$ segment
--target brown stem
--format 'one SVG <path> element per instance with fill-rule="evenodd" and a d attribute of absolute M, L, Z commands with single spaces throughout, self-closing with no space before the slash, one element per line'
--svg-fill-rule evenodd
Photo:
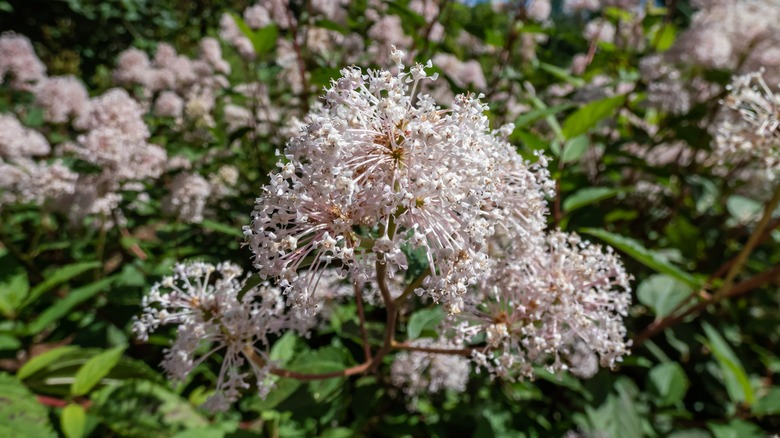
<path fill-rule="evenodd" d="M 270 370 L 270 373 L 282 377 L 306 381 L 317 380 L 321 380 L 333 378 L 346 377 L 363 373 L 372 365 L 373 360 L 369 360 L 358 365 L 338 371 L 326 373 L 318 373 L 314 374 L 297 372 L 284 369 L 275 368 Z"/>
<path fill-rule="evenodd" d="M 392 346 L 394 349 L 429 353 L 436 354 L 443 354 L 454 355 L 471 356 L 475 349 L 471 348 L 455 349 L 424 347 L 410 345 L 406 343 L 393 343 Z"/>
<path fill-rule="evenodd" d="M 394 305 L 399 306 L 413 291 L 419 287 L 422 283 L 430 274 L 430 269 L 427 269 L 411 283 L 408 285 L 400 296 L 394 300 Z"/>
<path fill-rule="evenodd" d="M 503 72 L 506 68 L 511 57 L 511 53 L 519 36 L 519 33 L 516 28 L 517 23 L 524 18 L 525 12 L 524 1 L 518 1 L 516 10 L 513 18 L 509 26 L 507 38 L 504 46 L 499 56 L 500 58 L 500 66 L 498 71 L 491 82 L 486 93 L 486 99 L 489 100 L 497 90 Z"/>
<path fill-rule="evenodd" d="M 696 305 L 677 315 L 670 315 L 664 319 L 658 320 L 649 325 L 647 328 L 634 338 L 633 345 L 638 346 L 662 331 L 680 322 L 690 315 L 698 313 L 704 310 L 709 306 L 718 303 L 724 299 L 734 297 L 745 294 L 770 281 L 780 277 L 780 264 L 771 269 L 735 285 L 719 295 L 712 294 L 709 299 Z"/>
<path fill-rule="evenodd" d="M 394 342 L 397 317 L 397 309 L 392 298 L 389 288 L 386 281 L 387 277 L 387 265 L 377 260 L 375 265 L 377 274 L 377 281 L 381 295 L 386 307 L 387 320 L 385 328 L 384 339 L 383 344 L 377 353 L 373 363 L 370 368 L 372 372 L 376 370 L 381 363 L 381 359 L 390 351 Z"/>
<path fill-rule="evenodd" d="M 356 282 L 353 286 L 354 286 L 354 290 L 356 299 L 356 303 L 359 319 L 359 324 L 365 360 L 368 361 L 372 360 L 372 355 L 368 339 L 367 332 L 365 324 L 365 315 L 363 299 L 361 291 Z"/>
<path fill-rule="evenodd" d="M 772 218 L 772 214 L 780 203 L 780 184 L 775 190 L 773 196 L 765 206 L 763 215 L 747 242 L 739 254 L 729 270 L 723 284 L 714 295 L 718 298 L 729 290 L 733 284 L 734 280 L 741 270 L 755 247 L 757 246 L 763 234 L 764 229 L 766 228 Z"/>
<path fill-rule="evenodd" d="M 296 56 L 299 73 L 301 79 L 302 91 L 301 102 L 304 112 L 308 112 L 308 91 L 309 93 L 308 84 L 306 78 L 306 68 L 301 46 L 298 41 L 298 27 L 292 15 L 291 8 L 287 7 L 286 12 L 288 22 L 292 35 L 292 43 Z M 305 41 L 305 34 L 304 36 L 304 43 Z"/>

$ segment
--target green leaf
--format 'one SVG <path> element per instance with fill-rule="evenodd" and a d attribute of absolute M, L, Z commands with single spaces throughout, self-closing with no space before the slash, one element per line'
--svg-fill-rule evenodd
<path fill-rule="evenodd" d="M 660 29 L 658 29 L 653 38 L 653 45 L 656 51 L 662 52 L 668 50 L 673 44 L 675 40 L 676 36 L 676 29 L 674 25 L 670 23 L 664 23 Z"/>
<path fill-rule="evenodd" d="M 164 437 L 171 436 L 183 429 L 191 429 L 208 426 L 208 422 L 193 408 L 187 400 L 172 392 L 166 387 L 146 381 L 125 380 L 117 386 L 107 386 L 90 394 L 93 404 L 89 413 L 96 416 L 118 436 L 143 438 L 148 437 Z"/>
<path fill-rule="evenodd" d="M 592 102 L 579 109 L 567 118 L 564 123 L 562 129 L 564 136 L 568 139 L 570 139 L 586 133 L 590 129 L 596 126 L 598 122 L 614 113 L 618 108 L 624 104 L 626 97 L 625 95 L 620 95 Z"/>
<path fill-rule="evenodd" d="M 765 395 L 758 399 L 752 407 L 752 413 L 757 416 L 776 415 L 780 415 L 780 386 L 772 386 Z"/>
<path fill-rule="evenodd" d="M 41 438 L 56 437 L 49 422 L 47 409 L 39 403 L 33 394 L 20 382 L 8 374 L 0 373 L 0 437 L 30 437 Z"/>
<path fill-rule="evenodd" d="M 427 23 L 424 17 L 405 6 L 397 2 L 388 2 L 387 4 L 388 12 L 400 16 L 403 22 L 412 24 L 417 29 L 421 29 L 425 27 Z"/>
<path fill-rule="evenodd" d="M 618 189 L 602 187 L 588 187 L 579 190 L 576 192 L 566 197 L 562 205 L 564 211 L 568 212 L 603 200 L 611 198 L 625 191 L 622 189 Z"/>
<path fill-rule="evenodd" d="M 543 62 L 539 62 L 539 68 L 542 70 L 547 72 L 557 78 L 573 85 L 576 87 L 583 87 L 587 84 L 583 79 L 571 75 L 568 70 Z"/>
<path fill-rule="evenodd" d="M 310 82 L 315 85 L 320 86 L 329 86 L 331 79 L 336 78 L 340 76 L 340 70 L 335 68 L 329 67 L 320 67 L 311 71 Z"/>
<path fill-rule="evenodd" d="M 649 379 L 652 387 L 659 398 L 658 406 L 667 406 L 675 404 L 682 401 L 687 391 L 689 384 L 686 374 L 680 365 L 675 362 L 667 362 L 659 365 L 650 370 Z"/>
<path fill-rule="evenodd" d="M 275 342 L 270 351 L 270 360 L 282 366 L 288 362 L 289 360 L 293 358 L 297 341 L 297 337 L 291 332 L 287 332 Z"/>
<path fill-rule="evenodd" d="M 106 290 L 109 286 L 114 281 L 114 277 L 108 277 L 91 284 L 73 290 L 64 298 L 57 301 L 38 316 L 27 328 L 27 334 L 32 335 L 37 334 L 53 322 L 65 316 L 75 307 L 79 304 L 91 298 L 98 293 Z"/>
<path fill-rule="evenodd" d="M 16 337 L 5 333 L 0 333 L 0 351 L 5 350 L 16 350 L 20 348 L 22 344 Z"/>
<path fill-rule="evenodd" d="M 80 405 L 76 404 L 69 404 L 61 411 L 60 419 L 61 427 L 64 434 L 67 438 L 80 438 L 84 436 L 86 421 L 86 416 L 84 408 Z"/>
<path fill-rule="evenodd" d="M 708 427 L 713 434 L 714 438 L 747 438 L 760 437 L 762 438 L 767 436 L 765 432 L 761 430 L 761 428 L 754 424 L 741 420 L 735 419 L 726 424 L 708 423 Z"/>
<path fill-rule="evenodd" d="M 670 276 L 662 274 L 654 274 L 643 281 L 637 288 L 637 297 L 640 302 L 651 309 L 658 319 L 670 314 L 672 310 L 693 293 L 693 290 L 686 284 Z"/>
<path fill-rule="evenodd" d="M 532 151 L 545 149 L 548 147 L 548 143 L 546 141 L 535 135 L 522 130 L 516 130 L 511 137 L 515 137 L 524 144 Z"/>
<path fill-rule="evenodd" d="M 236 24 L 241 31 L 252 43 L 256 54 L 258 58 L 270 52 L 275 47 L 278 34 L 276 26 L 272 24 L 263 28 L 256 30 L 251 29 L 241 17 L 234 13 L 230 13 Z"/>
<path fill-rule="evenodd" d="M 64 356 L 79 349 L 77 346 L 64 346 L 53 349 L 34 357 L 25 363 L 17 372 L 17 378 L 24 380 L 37 372 L 45 368 L 50 364 L 58 360 Z"/>
<path fill-rule="evenodd" d="M 698 289 L 699 283 L 695 277 L 672 264 L 659 254 L 646 248 L 636 240 L 609 232 L 605 230 L 592 228 L 586 228 L 579 230 L 583 233 L 591 235 L 600 239 L 631 257 L 640 263 L 658 272 L 663 273 L 683 282 L 693 289 Z"/>
<path fill-rule="evenodd" d="M 439 307 L 428 309 L 423 309 L 416 312 L 409 319 L 407 330 L 408 340 L 418 339 L 424 330 L 428 329 L 433 330 L 442 320 L 445 316 L 443 310 Z"/>
<path fill-rule="evenodd" d="M 28 295 L 29 289 L 29 282 L 27 273 L 23 266 L 9 253 L 4 251 L 0 257 L 0 313 L 7 318 L 11 318 L 15 316 L 18 309 L 22 308 L 22 303 Z"/>
<path fill-rule="evenodd" d="M 242 232 L 239 228 L 232 226 L 213 221 L 208 219 L 205 219 L 200 222 L 200 224 L 203 228 L 207 229 L 231 236 L 235 237 L 239 237 L 243 238 L 244 236 Z"/>
<path fill-rule="evenodd" d="M 561 159 L 565 163 L 574 161 L 580 158 L 587 150 L 589 146 L 589 141 L 588 137 L 584 135 L 581 135 L 566 141 Z"/>
<path fill-rule="evenodd" d="M 515 120 L 514 124 L 516 128 L 522 128 L 534 122 L 539 119 L 544 118 L 548 116 L 557 114 L 573 107 L 573 104 L 564 104 L 552 107 L 537 109 L 531 111 L 521 115 Z"/>
<path fill-rule="evenodd" d="M 278 35 L 278 31 L 275 25 L 271 24 L 271 25 L 261 28 L 255 31 L 253 37 L 250 38 L 252 42 L 258 57 L 271 52 L 275 48 Z"/>
<path fill-rule="evenodd" d="M 763 210 L 763 204 L 753 199 L 738 195 L 733 195 L 728 198 L 726 204 L 728 210 L 732 217 L 739 223 L 744 224 L 756 220 L 760 217 Z"/>
<path fill-rule="evenodd" d="M 723 339 L 716 329 L 712 327 L 709 323 L 705 322 L 702 325 L 709 342 L 705 342 L 712 351 L 719 364 L 727 391 L 732 401 L 744 403 L 751 406 L 755 401 L 755 396 L 749 379 L 747 374 L 738 358 L 727 342 Z"/>
<path fill-rule="evenodd" d="M 64 266 L 47 275 L 45 280 L 33 288 L 30 294 L 22 304 L 22 308 L 32 303 L 43 294 L 57 286 L 64 283 L 89 270 L 97 268 L 101 266 L 101 262 L 89 262 L 77 263 Z"/>
<path fill-rule="evenodd" d="M 104 352 L 88 360 L 76 373 L 75 378 L 71 386 L 71 395 L 76 396 L 85 395 L 117 365 L 126 347 L 124 346 L 119 346 Z"/>

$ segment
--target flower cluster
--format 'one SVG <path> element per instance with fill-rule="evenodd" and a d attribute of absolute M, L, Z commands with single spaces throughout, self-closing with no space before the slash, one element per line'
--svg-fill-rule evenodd
<path fill-rule="evenodd" d="M 348 68 L 326 93 L 326 106 L 308 115 L 308 125 L 288 143 L 284 156 L 257 203 L 251 226 L 245 228 L 258 270 L 265 278 L 276 278 L 294 304 L 306 307 L 317 306 L 310 298 L 320 272 L 327 264 L 336 264 L 356 279 L 369 278 L 375 261 L 387 265 L 391 273 L 408 268 L 403 249 L 424 250 L 431 273 L 420 291 L 447 306 L 451 313 L 458 313 L 467 287 L 490 270 L 485 240 L 499 228 L 511 229 L 519 236 L 536 234 L 545 227 L 545 194 L 551 186 L 544 168 L 527 164 L 499 134 L 490 130 L 484 104 L 472 95 L 459 96 L 449 109 L 439 108 L 428 95 L 415 95 L 420 82 L 428 79 L 425 66 L 417 65 L 406 71 L 400 63 L 397 74 Z M 400 62 L 404 53 L 395 50 L 393 57 Z"/>
<path fill-rule="evenodd" d="M 588 243 L 578 236 L 557 231 L 546 234 L 546 198 L 552 190 L 543 155 L 533 164 L 526 162 L 504 138 L 513 130 L 511 126 L 492 131 L 484 114 L 487 107 L 472 95 L 458 95 L 448 109 L 437 106 L 430 96 L 418 92 L 428 77 L 423 64 L 404 69 L 402 52 L 392 51 L 398 71 L 346 69 L 325 93 L 325 104 L 308 114 L 305 126 L 289 141 L 257 204 L 245 233 L 261 277 L 277 282 L 288 298 L 286 303 L 305 312 L 321 308 L 321 297 L 315 293 L 324 276 L 339 272 L 357 285 L 392 279 L 382 302 L 400 296 L 395 289 L 405 289 L 395 274 L 407 270 L 409 252 L 423 253 L 428 269 L 414 286 L 417 294 L 442 305 L 448 313 L 439 342 L 418 341 L 409 352 L 400 353 L 392 368 L 393 378 L 410 396 L 423 389 L 462 388 L 469 372 L 446 374 L 464 363 L 463 351 L 472 351 L 471 360 L 494 375 L 511 378 L 532 376 L 534 365 L 542 365 L 555 372 L 567 370 L 586 376 L 594 374 L 596 362 L 613 367 L 628 351 L 623 323 L 630 301 L 629 277 L 614 252 Z M 462 357 L 441 359 L 435 350 L 456 349 Z"/>
<path fill-rule="evenodd" d="M 216 393 L 207 400 L 205 407 L 211 410 L 224 410 L 240 397 L 241 391 L 249 388 L 248 374 L 241 371 L 247 362 L 256 380 L 260 395 L 264 397 L 274 384 L 269 378 L 270 360 L 268 356 L 269 337 L 294 328 L 304 333 L 310 328 L 302 318 L 296 318 L 292 324 L 278 290 L 266 284 L 247 288 L 241 268 L 230 263 L 212 264 L 199 262 L 175 265 L 174 275 L 166 277 L 152 287 L 150 292 L 143 300 L 144 313 L 134 322 L 134 331 L 140 339 L 146 340 L 148 335 L 164 325 L 178 325 L 176 340 L 166 352 L 162 365 L 171 379 L 181 382 L 199 364 L 218 351 L 222 351 L 223 361 L 217 380 Z M 201 353 L 202 346 L 209 346 L 205 353 Z"/>
<path fill-rule="evenodd" d="M 730 92 L 723 102 L 724 106 L 721 123 L 714 125 L 715 135 L 715 153 L 721 161 L 746 162 L 756 158 L 760 159 L 759 166 L 765 170 L 768 177 L 774 179 L 780 171 L 780 115 L 780 96 L 769 87 L 762 77 L 763 72 L 755 72 L 750 74 L 735 76 L 728 88 Z"/>
<path fill-rule="evenodd" d="M 487 344 L 485 348 L 474 350 L 474 360 L 492 373 L 504 377 L 512 377 L 515 372 L 527 377 L 532 376 L 534 365 L 544 365 L 551 372 L 580 368 L 594 354 L 598 355 L 602 366 L 614 367 L 628 351 L 625 339 L 626 330 L 621 319 L 627 316 L 631 298 L 629 279 L 620 261 L 609 247 L 604 253 L 600 247 L 582 240 L 578 235 L 556 231 L 548 234 L 538 245 L 519 251 L 516 245 L 508 243 L 498 256 L 500 267 L 480 284 L 479 294 L 474 294 L 463 315 L 451 323 L 461 338 L 467 339 L 483 335 Z"/>

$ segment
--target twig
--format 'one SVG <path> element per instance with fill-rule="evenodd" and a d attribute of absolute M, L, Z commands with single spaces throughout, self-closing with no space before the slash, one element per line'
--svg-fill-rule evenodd
<path fill-rule="evenodd" d="M 780 277 L 780 264 L 773 268 L 758 275 L 735 285 L 718 296 L 713 294 L 710 298 L 696 305 L 677 315 L 671 315 L 663 319 L 654 322 L 633 339 L 633 345 L 638 346 L 662 331 L 680 322 L 690 315 L 698 313 L 704 310 L 711 305 L 716 304 L 724 299 L 739 296 L 751 291 L 760 286 L 770 281 Z"/>
<path fill-rule="evenodd" d="M 436 354 L 443 354 L 454 355 L 471 356 L 475 348 L 451 349 L 444 348 L 424 347 L 410 345 L 406 343 L 393 343 L 392 347 L 395 349 L 401 350 L 421 352 Z"/>
<path fill-rule="evenodd" d="M 368 339 L 367 332 L 365 324 L 365 316 L 364 305 L 363 301 L 362 292 L 356 283 L 352 286 L 354 286 L 354 290 L 356 299 L 356 303 L 359 319 L 359 325 L 360 329 L 365 360 L 369 361 L 372 359 L 372 355 Z"/>
<path fill-rule="evenodd" d="M 778 185 L 770 201 L 765 206 L 763 215 L 747 242 L 739 254 L 729 270 L 723 284 L 715 294 L 715 298 L 722 296 L 726 291 L 730 289 L 733 284 L 734 280 L 741 270 L 750 255 L 759 242 L 764 230 L 771 220 L 772 214 L 780 203 L 780 185 Z"/>
<path fill-rule="evenodd" d="M 399 306 L 413 291 L 419 287 L 422 283 L 431 273 L 430 269 L 427 269 L 411 283 L 407 286 L 401 295 L 394 300 L 394 305 Z"/>

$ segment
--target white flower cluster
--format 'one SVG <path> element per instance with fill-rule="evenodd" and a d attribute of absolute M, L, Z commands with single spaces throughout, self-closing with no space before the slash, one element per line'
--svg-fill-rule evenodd
<path fill-rule="evenodd" d="M 197 124 L 206 125 L 214 124 L 210 114 L 215 106 L 217 91 L 228 87 L 228 81 L 224 75 L 230 75 L 231 66 L 223 59 L 220 44 L 216 39 L 207 37 L 201 40 L 199 57 L 195 60 L 179 54 L 167 43 L 159 43 L 154 58 L 150 60 L 146 53 L 137 49 L 128 49 L 120 54 L 114 74 L 116 82 L 123 85 L 138 85 L 142 87 L 143 101 L 149 102 L 156 97 L 152 107 L 156 116 L 181 119 L 185 114 Z"/>
<path fill-rule="evenodd" d="M 248 288 L 241 268 L 228 262 L 215 265 L 202 262 L 175 265 L 174 275 L 165 277 L 153 287 L 142 303 L 145 312 L 134 322 L 134 331 L 140 339 L 146 340 L 150 334 L 164 325 L 178 325 L 176 338 L 171 348 L 167 350 L 162 365 L 171 379 L 181 382 L 199 364 L 218 351 L 222 351 L 223 361 L 217 380 L 216 393 L 209 398 L 204 407 L 213 411 L 226 409 L 241 396 L 241 391 L 250 388 L 249 374 L 242 371 L 247 363 L 254 376 L 260 394 L 263 398 L 274 384 L 269 378 L 270 360 L 268 356 L 269 335 L 275 335 L 287 330 L 296 329 L 304 333 L 309 329 L 304 318 L 296 318 L 291 323 L 291 316 L 285 313 L 285 305 L 278 290 L 265 284 Z M 239 298 L 239 293 L 244 290 L 244 295 Z"/>
<path fill-rule="evenodd" d="M 500 227 L 522 237 L 537 234 L 545 228 L 545 193 L 551 188 L 545 167 L 528 165 L 512 147 L 489 128 L 485 105 L 473 96 L 459 96 L 450 109 L 441 109 L 426 95 L 414 95 L 421 81 L 428 79 L 423 65 L 417 65 L 406 71 L 399 63 L 397 75 L 384 70 L 364 73 L 358 68 L 347 68 L 326 92 L 326 106 L 308 116 L 308 126 L 289 142 L 279 168 L 258 200 L 251 225 L 245 231 L 255 256 L 255 265 L 264 277 L 277 279 L 294 304 L 306 307 L 317 306 L 310 298 L 320 272 L 326 265 L 336 264 L 355 279 L 371 278 L 375 260 L 388 265 L 391 273 L 408 268 L 403 248 L 424 250 L 431 274 L 420 291 L 446 305 L 452 314 L 460 311 L 466 288 L 490 270 L 485 240 Z M 400 62 L 404 55 L 397 50 L 392 55 Z"/>
<path fill-rule="evenodd" d="M 31 43 L 26 37 L 10 32 L 5 32 L 0 35 L 0 84 L 3 84 L 6 78 L 10 75 L 10 86 L 15 89 L 22 90 L 29 90 L 34 83 L 44 78 L 46 74 L 46 67 L 38 58 L 35 53 Z"/>
<path fill-rule="evenodd" d="M 49 155 L 51 148 L 45 137 L 35 130 L 25 127 L 15 116 L 8 114 L 0 114 L 0 207 L 5 204 L 18 203 L 32 203 L 40 205 L 49 199 L 54 199 L 74 193 L 77 176 L 58 160 L 48 163 L 41 161 L 35 161 L 32 157 L 40 157 Z"/>
<path fill-rule="evenodd" d="M 734 163 L 749 161 L 757 157 L 760 161 L 759 167 L 765 170 L 768 177 L 772 179 L 776 178 L 780 171 L 780 95 L 772 90 L 764 80 L 762 71 L 734 77 L 728 88 L 730 93 L 723 101 L 722 119 L 715 127 L 715 154 L 720 160 Z"/>
<path fill-rule="evenodd" d="M 583 371 L 593 367 L 586 364 L 595 352 L 599 357 L 601 365 L 612 367 L 628 352 L 625 336 L 626 332 L 622 320 L 627 314 L 631 299 L 629 279 L 620 261 L 609 247 L 604 253 L 600 247 L 581 240 L 578 235 L 556 231 L 547 235 L 539 244 L 518 252 L 517 246 L 511 243 L 497 256 L 500 260 L 492 275 L 481 282 L 478 294 L 470 295 L 472 299 L 461 316 L 451 322 L 460 337 L 467 339 L 483 335 L 488 345 L 482 350 L 474 350 L 474 360 L 495 375 L 512 378 L 517 371 L 524 377 L 532 377 L 534 365 L 544 365 L 551 373 L 569 369 L 580 370 L 579 374 L 593 374 Z"/>
<path fill-rule="evenodd" d="M 420 251 L 427 261 L 427 276 L 414 292 L 441 304 L 449 314 L 439 348 L 472 348 L 472 360 L 494 375 L 513 378 L 531 376 L 534 365 L 543 365 L 553 371 L 571 370 L 580 375 L 593 375 L 595 362 L 612 367 L 628 352 L 623 323 L 630 301 L 629 277 L 614 252 L 581 240 L 579 236 L 556 231 L 546 235 L 546 199 L 552 188 L 543 156 L 534 164 L 527 163 L 505 139 L 512 126 L 491 132 L 484 111 L 488 108 L 473 95 L 458 95 L 449 109 L 440 108 L 428 95 L 417 94 L 423 81 L 431 80 L 422 64 L 406 70 L 401 63 L 404 54 L 394 49 L 397 73 L 347 68 L 325 93 L 325 105 L 308 114 L 305 126 L 289 142 L 268 185 L 263 190 L 245 232 L 261 277 L 275 280 L 288 297 L 287 303 L 306 312 L 320 307 L 322 299 L 314 293 L 332 267 L 358 285 L 370 284 L 380 269 L 390 275 L 391 298 L 404 286 L 394 274 L 408 269 L 406 253 Z M 412 395 L 422 389 L 461 388 L 469 372 L 444 377 L 432 363 L 456 369 L 461 362 L 455 359 L 438 359 L 424 350 L 401 353 L 393 368 L 394 381 Z M 425 349 L 435 344 L 418 340 Z"/>

